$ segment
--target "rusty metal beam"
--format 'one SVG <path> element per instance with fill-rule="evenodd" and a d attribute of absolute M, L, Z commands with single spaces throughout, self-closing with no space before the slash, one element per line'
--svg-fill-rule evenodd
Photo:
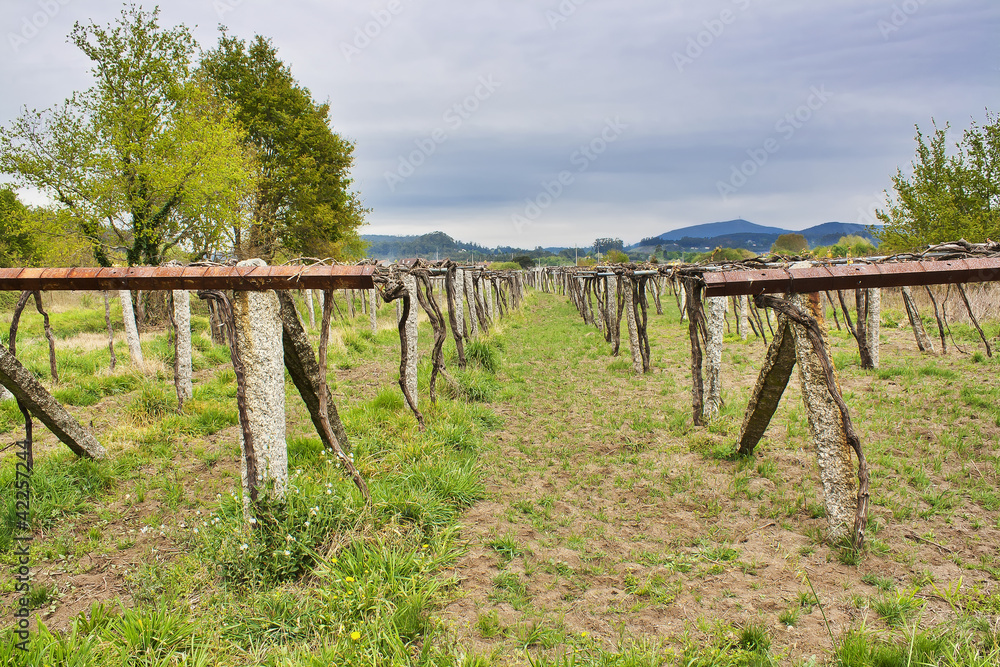
<path fill-rule="evenodd" d="M 374 287 L 372 276 L 376 269 L 372 266 L 310 266 L 224 267 L 206 267 L 57 268 L 0 268 L 0 291 L 42 290 L 47 291 L 88 290 L 177 290 L 230 289 L 248 291 L 303 289 L 370 289 Z"/>
<path fill-rule="evenodd" d="M 996 281 L 1000 279 L 1000 258 L 971 258 L 931 261 L 897 262 L 878 264 L 820 265 L 802 268 L 782 268 L 704 273 L 705 297 L 749 295 L 772 293 L 806 293 L 818 291 Z"/>

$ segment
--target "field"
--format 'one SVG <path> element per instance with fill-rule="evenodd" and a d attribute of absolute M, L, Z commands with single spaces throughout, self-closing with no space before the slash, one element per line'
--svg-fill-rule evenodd
<path fill-rule="evenodd" d="M 399 343 L 391 306 L 381 308 L 379 332 L 371 334 L 365 317 L 334 326 L 329 380 L 352 441 L 354 461 L 371 486 L 374 501 L 367 507 L 325 451 L 291 382 L 286 382 L 289 458 L 294 481 L 286 504 L 260 506 L 252 531 L 242 522 L 235 384 L 227 349 L 210 342 L 204 310 L 195 310 L 195 395 L 178 414 L 171 381 L 172 353 L 165 330 L 144 334 L 147 369 L 132 368 L 120 340 L 118 369 L 110 372 L 102 304 L 90 296 L 57 296 L 52 310 L 61 381 L 49 388 L 110 451 L 107 462 L 80 461 L 38 425 L 33 484 L 32 605 L 41 622 L 27 664 L 68 665 L 534 665 L 1000 665 L 1000 360 L 986 357 L 975 329 L 954 321 L 947 356 L 919 354 L 901 306 L 887 295 L 883 304 L 881 369 L 863 372 L 851 335 L 829 324 L 833 361 L 872 469 L 872 499 L 866 552 L 860 553 L 826 543 L 822 491 L 796 375 L 753 458 L 733 457 L 742 416 L 766 350 L 761 340 L 725 335 L 722 414 L 705 429 L 691 426 L 688 331 L 669 295 L 649 325 L 653 373 L 633 376 L 626 344 L 616 359 L 598 331 L 585 325 L 565 297 L 530 292 L 523 308 L 469 348 L 470 367 L 460 372 L 453 357 L 449 369 L 456 381 L 432 407 L 426 397 L 430 362 L 421 359 L 421 403 L 429 428 L 420 433 L 398 390 Z M 12 570 L 14 449 L 0 454 L 0 562 Z M 25 311 L 17 356 L 42 379 L 48 379 L 47 349 L 39 315 Z M 0 403 L 0 448 L 21 437 L 20 416 L 12 400 Z M 0 577 L 0 628 L 12 624 L 13 579 Z M 24 660 L 7 634 L 0 636 L 0 665 Z M 421 355 L 431 348 L 431 327 L 421 323 Z M 1000 322 L 985 321 L 986 335 L 996 342 Z M 923 308 L 929 335 L 936 331 L 931 312 Z"/>

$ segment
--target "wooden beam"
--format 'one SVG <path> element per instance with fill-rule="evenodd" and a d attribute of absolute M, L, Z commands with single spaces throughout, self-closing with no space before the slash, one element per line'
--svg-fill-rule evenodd
<path fill-rule="evenodd" d="M 304 289 L 373 289 L 374 266 L 333 266 L 194 267 L 64 268 L 0 268 L 0 291 L 139 290 L 232 290 L 249 291 Z"/>
<path fill-rule="evenodd" d="M 871 264 L 863 263 L 813 266 L 798 268 L 773 268 L 751 270 L 704 272 L 705 297 L 783 293 L 807 293 L 819 291 L 975 282 L 987 282 L 1000 280 L 1000 258 L 971 258 L 929 261 L 893 262 Z"/>

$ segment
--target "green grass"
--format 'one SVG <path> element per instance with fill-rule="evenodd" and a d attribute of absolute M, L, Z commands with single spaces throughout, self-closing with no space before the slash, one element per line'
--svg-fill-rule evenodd
<path fill-rule="evenodd" d="M 285 499 L 260 502 L 251 527 L 244 522 L 239 477 L 235 385 L 227 348 L 195 335 L 195 394 L 178 414 L 169 368 L 172 353 L 162 333 L 143 340 L 151 358 L 166 362 L 167 373 L 136 374 L 127 362 L 109 374 L 107 351 L 58 347 L 62 380 L 52 391 L 77 414 L 114 425 L 99 437 L 113 453 L 109 462 L 78 461 L 58 445 L 37 454 L 32 521 L 39 566 L 73 569 L 111 553 L 131 562 L 121 581 L 131 595 L 129 609 L 112 602 L 94 608 L 58 634 L 39 627 L 30 664 L 367 665 L 631 665 L 1000 665 L 995 617 L 1000 607 L 993 585 L 1000 568 L 989 539 L 1000 524 L 997 367 L 986 358 L 883 355 L 883 369 L 861 372 L 851 338 L 834 330 L 831 339 L 839 378 L 873 470 L 867 552 L 841 551 L 826 540 L 826 512 L 796 374 L 753 458 L 737 459 L 731 455 L 764 346 L 729 336 L 724 357 L 726 407 L 708 429 L 691 425 L 687 328 L 678 322 L 672 297 L 664 296 L 665 317 L 649 317 L 654 373 L 634 377 L 626 340 L 618 359 L 561 297 L 531 296 L 525 308 L 467 347 L 469 367 L 460 372 L 452 351 L 447 352 L 455 387 L 440 379 L 438 405 L 425 400 L 430 363 L 421 361 L 421 402 L 428 428 L 420 432 L 395 383 L 399 341 L 391 325 L 371 335 L 365 318 L 337 324 L 344 344 L 331 359 L 329 380 L 353 445 L 354 460 L 373 493 L 369 506 L 325 449 L 289 384 L 287 451 L 293 476 Z M 0 464 L 0 560 L 10 561 L 12 466 L 6 456 Z M 49 364 L 37 316 L 27 317 L 21 347 L 30 367 L 46 380 Z M 70 328 L 104 335 L 103 308 L 61 319 Z M 36 584 L 31 602 L 40 609 L 63 603 L 63 585 Z M 19 432 L 21 415 L 11 401 L 0 404 L 0 432 Z M 965 580 L 928 577 L 933 562 L 948 558 Z M 855 607 L 848 621 L 831 616 L 833 640 L 827 642 L 819 600 L 827 611 Z M 0 633 L 0 665 L 13 661 L 11 635 Z M 469 581 L 466 557 L 484 560 L 478 577 Z M 430 327 L 420 325 L 420 350 L 430 349 Z M 806 572 L 817 588 L 794 597 Z M 903 537 L 904 532 L 942 544 L 949 552 Z"/>

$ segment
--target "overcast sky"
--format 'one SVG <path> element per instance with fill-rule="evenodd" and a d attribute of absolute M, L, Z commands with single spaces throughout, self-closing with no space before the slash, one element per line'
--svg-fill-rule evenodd
<path fill-rule="evenodd" d="M 523 247 L 589 245 L 595 237 L 616 236 L 629 243 L 682 226 L 741 217 L 760 224 L 798 229 L 829 221 L 868 222 L 898 166 L 907 171 L 914 154 L 914 125 L 950 122 L 956 133 L 1000 108 L 1000 2 L 993 0 L 844 0 L 829 2 L 778 0 L 530 0 L 387 0 L 336 2 L 281 0 L 174 0 L 161 6 L 161 25 L 187 24 L 204 49 L 215 45 L 219 23 L 239 37 L 269 36 L 294 74 L 321 101 L 329 101 L 334 130 L 356 142 L 354 183 L 372 212 L 363 234 L 417 234 L 439 230 L 465 241 Z M 108 24 L 119 15 L 121 4 L 83 0 L 4 0 L 0 5 L 0 123 L 6 125 L 25 107 L 43 109 L 90 85 L 89 62 L 65 39 L 75 21 Z"/>

